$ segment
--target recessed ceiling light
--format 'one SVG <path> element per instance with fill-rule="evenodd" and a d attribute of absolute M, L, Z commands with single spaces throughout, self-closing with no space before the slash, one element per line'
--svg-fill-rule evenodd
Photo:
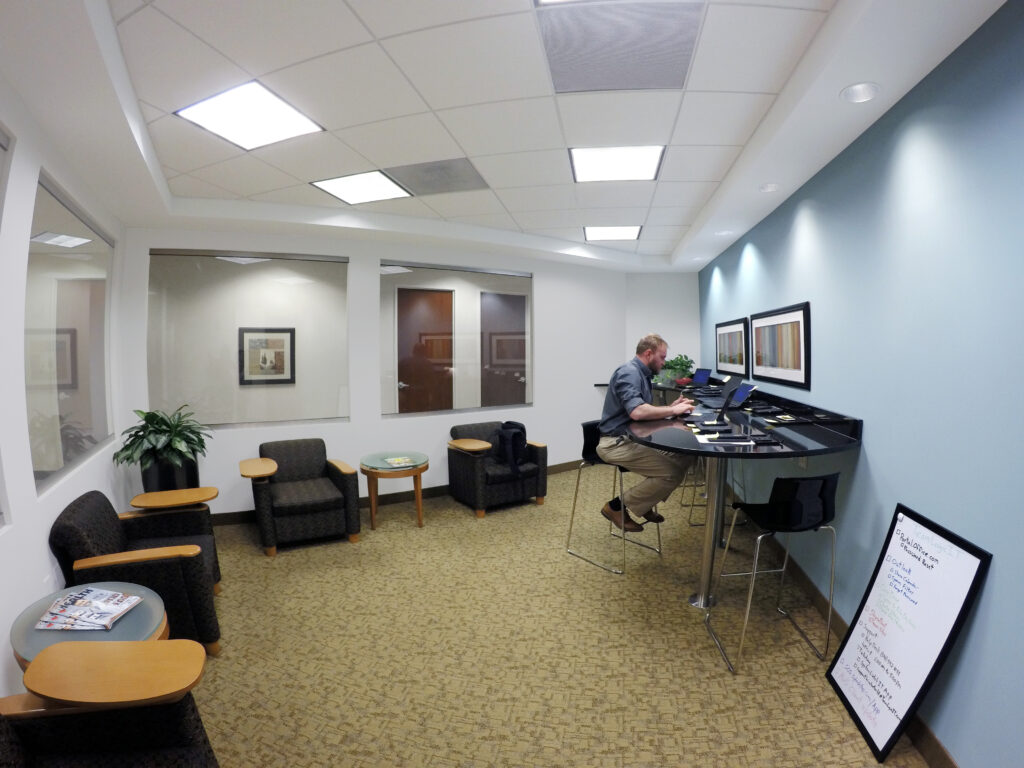
<path fill-rule="evenodd" d="M 90 239 L 48 232 L 41 232 L 31 238 L 31 241 L 68 248 L 72 248 L 92 241 Z"/>
<path fill-rule="evenodd" d="M 413 270 L 402 266 L 396 265 L 381 265 L 380 270 L 380 274 L 390 274 L 409 273 Z"/>
<path fill-rule="evenodd" d="M 664 149 L 664 146 L 637 146 L 633 147 L 570 148 L 570 156 L 575 182 L 646 180 L 652 180 L 656 178 Z"/>
<path fill-rule="evenodd" d="M 586 241 L 592 241 L 603 240 L 607 241 L 616 240 L 638 240 L 641 226 L 590 226 L 584 228 L 584 233 Z"/>
<path fill-rule="evenodd" d="M 775 183 L 764 183 L 759 188 L 761 192 L 770 193 L 777 192 L 780 188 L 779 184 Z"/>
<path fill-rule="evenodd" d="M 254 80 L 176 112 L 180 116 L 220 136 L 244 149 L 249 150 L 297 136 L 323 131 L 322 128 Z"/>
<path fill-rule="evenodd" d="M 350 205 L 411 196 L 408 192 L 378 170 L 365 173 L 314 182 L 313 184 Z"/>
<path fill-rule="evenodd" d="M 221 260 L 242 265 L 246 265 L 266 261 L 270 260 L 268 258 L 250 257 L 222 256 L 218 256 L 214 258 Z"/>
<path fill-rule="evenodd" d="M 880 91 L 880 87 L 877 83 L 871 82 L 862 82 L 848 85 L 840 91 L 840 98 L 848 102 L 855 103 L 861 103 L 869 101 L 875 98 Z"/>

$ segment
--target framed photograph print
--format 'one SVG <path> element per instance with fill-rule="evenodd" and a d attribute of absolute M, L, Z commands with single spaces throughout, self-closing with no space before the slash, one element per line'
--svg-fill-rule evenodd
<path fill-rule="evenodd" d="M 720 373 L 731 375 L 739 375 L 744 378 L 749 378 L 749 359 L 747 351 L 748 325 L 748 318 L 743 318 L 716 324 L 716 370 Z"/>
<path fill-rule="evenodd" d="M 526 348 L 526 338 L 524 333 L 496 333 L 489 333 L 491 361 L 493 366 L 514 367 L 521 367 L 525 366 Z"/>
<path fill-rule="evenodd" d="M 453 338 L 451 333 L 446 334 L 428 333 L 419 333 L 419 342 L 426 347 L 427 355 L 431 362 L 437 365 L 451 366 L 453 363 Z"/>
<path fill-rule="evenodd" d="M 774 310 L 751 315 L 750 324 L 752 355 L 752 378 L 810 390 L 811 382 L 810 309 L 809 301 Z"/>
<path fill-rule="evenodd" d="M 239 371 L 239 385 L 295 384 L 295 328 L 239 328 L 238 341 Z"/>
<path fill-rule="evenodd" d="M 78 388 L 77 349 L 77 328 L 59 328 L 52 331 L 30 329 L 26 331 L 26 381 L 28 388 L 41 389 L 55 386 L 59 390 L 73 390 Z"/>

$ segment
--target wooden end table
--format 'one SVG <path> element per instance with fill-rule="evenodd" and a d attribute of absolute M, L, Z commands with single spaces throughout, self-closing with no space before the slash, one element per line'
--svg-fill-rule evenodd
<path fill-rule="evenodd" d="M 422 528 L 424 524 L 422 502 L 422 475 L 429 467 L 428 456 L 422 453 L 407 451 L 385 451 L 364 456 L 360 463 L 360 470 L 367 478 L 370 502 L 371 530 L 375 530 L 378 501 L 378 479 L 397 479 L 407 477 L 413 477 L 418 526 Z M 399 462 L 399 458 L 406 461 Z"/>

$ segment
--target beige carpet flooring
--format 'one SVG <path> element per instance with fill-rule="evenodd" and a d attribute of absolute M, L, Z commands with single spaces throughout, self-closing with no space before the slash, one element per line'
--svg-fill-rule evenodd
<path fill-rule="evenodd" d="M 565 542 L 576 472 L 552 475 L 546 504 L 502 508 L 481 519 L 447 497 L 425 500 L 425 528 L 416 528 L 413 502 L 382 506 L 376 531 L 370 531 L 366 509 L 361 539 L 282 549 L 276 558 L 264 557 L 253 526 L 217 527 L 224 590 L 216 600 L 223 634 L 221 656 L 211 659 L 195 695 L 221 766 L 430 766 L 586 766 L 590 768 L 639 768 L 648 766 L 797 767 L 876 766 L 872 753 L 824 677 L 827 665 L 817 660 L 789 624 L 773 611 L 775 592 L 766 577 L 757 597 L 739 675 L 729 674 L 688 597 L 695 590 L 703 529 L 689 526 L 677 492 L 663 507 L 663 556 L 630 546 L 626 576 L 611 575 L 565 553 Z M 585 469 L 574 545 L 614 561 L 622 549 L 597 511 L 609 495 L 610 469 Z M 733 578 L 722 583 L 714 619 L 727 648 L 736 651 L 746 582 Z M 894 768 L 921 768 L 925 762 L 904 735 L 885 764 Z M 813 634 L 821 635 L 825 625 L 802 594 L 788 595 Z M 750 553 L 750 530 L 737 531 L 739 552 Z"/>

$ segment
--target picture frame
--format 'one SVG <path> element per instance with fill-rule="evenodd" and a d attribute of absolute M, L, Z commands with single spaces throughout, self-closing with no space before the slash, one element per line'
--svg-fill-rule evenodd
<path fill-rule="evenodd" d="M 248 385 L 294 384 L 296 380 L 295 375 L 295 328 L 249 328 L 239 327 L 238 332 L 239 385 Z"/>
<path fill-rule="evenodd" d="M 453 339 L 452 334 L 424 333 L 419 333 L 419 342 L 426 347 L 428 359 L 436 365 L 449 366 L 453 365 Z"/>
<path fill-rule="evenodd" d="M 748 349 L 749 327 L 747 318 L 716 323 L 716 372 L 731 375 L 739 375 L 743 378 L 749 378 L 750 365 Z"/>
<path fill-rule="evenodd" d="M 825 675 L 880 764 L 884 761 L 917 710 L 948 657 L 983 584 L 993 555 L 898 502 L 890 526 L 862 599 L 847 632 Z"/>
<path fill-rule="evenodd" d="M 811 386 L 811 359 L 810 302 L 805 302 L 750 315 L 751 361 L 751 378 L 809 390 Z"/>
<path fill-rule="evenodd" d="M 77 328 L 58 328 L 53 330 L 39 329 L 26 329 L 26 385 L 33 389 L 42 389 L 55 387 L 59 390 L 74 390 L 78 388 L 77 343 Z"/>
<path fill-rule="evenodd" d="M 492 366 L 521 368 L 525 366 L 526 360 L 526 333 L 508 332 L 491 332 L 489 336 L 490 361 Z"/>

